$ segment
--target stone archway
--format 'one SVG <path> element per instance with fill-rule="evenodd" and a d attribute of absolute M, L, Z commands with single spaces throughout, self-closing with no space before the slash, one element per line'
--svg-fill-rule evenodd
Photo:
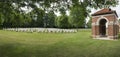
<path fill-rule="evenodd" d="M 106 32 L 107 34 L 107 30 L 106 26 L 107 20 L 105 19 L 101 19 L 99 22 L 99 33 L 100 37 L 106 37 L 107 36 Z"/>

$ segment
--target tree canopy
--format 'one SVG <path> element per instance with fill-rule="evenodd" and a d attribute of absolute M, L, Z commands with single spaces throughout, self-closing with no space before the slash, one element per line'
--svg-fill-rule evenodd
<path fill-rule="evenodd" d="M 68 17 L 70 17 L 69 21 L 71 21 L 68 23 L 71 23 L 71 26 L 78 27 L 82 27 L 84 25 L 84 21 L 87 16 L 88 16 L 90 12 L 90 8 L 109 8 L 111 6 L 116 6 L 118 4 L 118 0 L 0 0 L 0 25 L 3 27 L 55 27 L 55 19 L 57 16 L 56 17 L 55 12 L 60 12 L 62 17 L 63 16 L 66 14 L 66 11 L 70 11 L 70 16 Z M 67 18 L 62 18 L 65 19 L 69 19 Z"/>

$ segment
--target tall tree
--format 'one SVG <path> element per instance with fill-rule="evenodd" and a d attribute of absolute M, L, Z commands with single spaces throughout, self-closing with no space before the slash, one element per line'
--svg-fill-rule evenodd
<path fill-rule="evenodd" d="M 47 13 L 48 18 L 47 21 L 47 27 L 51 27 L 51 28 L 55 27 L 55 20 L 56 16 L 54 12 L 52 11 L 51 11 Z"/>
<path fill-rule="evenodd" d="M 34 19 L 37 27 L 43 27 L 44 25 L 44 19 L 45 11 L 41 9 L 36 7 L 34 10 L 34 14 L 32 15 L 36 16 L 34 18 L 36 19 Z"/>
<path fill-rule="evenodd" d="M 80 5 L 76 6 L 75 6 L 71 8 L 70 15 L 70 20 L 69 20 L 72 25 L 72 26 L 77 27 L 84 27 L 85 19 L 87 16 L 88 15 L 87 10 L 84 6 Z"/>

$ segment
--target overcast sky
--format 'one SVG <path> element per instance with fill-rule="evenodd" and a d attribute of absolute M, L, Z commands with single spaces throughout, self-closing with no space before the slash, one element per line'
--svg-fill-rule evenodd
<path fill-rule="evenodd" d="M 116 10 L 117 13 L 119 18 L 120 18 L 120 0 L 119 1 L 119 5 L 118 5 L 115 7 L 111 7 L 112 10 Z M 92 12 L 90 13 L 94 13 L 100 10 L 101 9 L 94 10 L 96 9 L 92 9 Z"/>

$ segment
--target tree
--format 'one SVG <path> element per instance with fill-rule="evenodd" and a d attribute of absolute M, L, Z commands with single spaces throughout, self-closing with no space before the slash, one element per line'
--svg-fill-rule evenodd
<path fill-rule="evenodd" d="M 38 27 L 43 27 L 44 25 L 44 19 L 45 11 L 39 8 L 35 8 L 37 9 L 35 15 L 36 13 L 36 20 L 37 18 L 36 23 Z"/>
<path fill-rule="evenodd" d="M 56 16 L 54 12 L 52 11 L 51 11 L 47 13 L 48 18 L 47 21 L 47 26 L 52 28 L 55 27 L 55 20 Z"/>
<path fill-rule="evenodd" d="M 92 17 L 89 17 L 89 20 L 87 24 L 88 28 L 92 28 L 91 27 L 92 23 L 91 25 L 92 21 Z"/>
<path fill-rule="evenodd" d="M 21 27 L 30 27 L 31 25 L 32 19 L 29 13 L 25 14 L 23 14 L 24 22 L 23 21 L 23 26 Z"/>
<path fill-rule="evenodd" d="M 62 28 L 69 28 L 70 27 L 70 23 L 68 21 L 68 16 L 66 15 L 62 15 L 58 17 L 56 21 L 57 25 L 57 27 Z"/>
<path fill-rule="evenodd" d="M 4 18 L 3 14 L 0 13 L 0 29 L 2 26 L 4 21 L 3 17 Z"/>
<path fill-rule="evenodd" d="M 84 22 L 83 21 L 87 16 L 88 14 L 86 13 L 89 13 L 88 7 L 93 8 L 100 8 L 114 6 L 118 4 L 118 0 L 0 0 L 0 12 L 3 16 L 1 20 L 4 19 L 3 26 L 6 27 L 11 27 L 15 26 L 14 27 L 18 26 L 22 27 L 20 26 L 26 26 L 22 24 L 24 24 L 28 25 L 28 23 L 32 25 L 33 26 L 37 26 L 42 27 L 44 25 L 45 27 L 44 21 L 46 21 L 42 18 L 45 17 L 52 19 L 51 18 L 50 16 L 52 15 L 46 14 L 49 16 L 45 16 L 45 12 L 49 13 L 49 11 L 54 11 L 52 12 L 59 11 L 62 13 L 62 17 L 64 13 L 65 15 L 65 11 L 68 10 L 72 11 L 71 12 L 70 15 L 71 13 L 70 17 L 71 15 L 71 23 L 74 25 L 72 26 L 79 27 L 79 26 L 82 27 Z M 24 7 L 29 10 L 32 9 L 31 13 L 32 11 L 33 13 L 27 17 L 25 17 L 23 16 L 27 14 L 26 13 L 22 8 Z M 38 13 L 40 12 L 43 12 L 43 14 Z M 35 19 L 36 17 L 37 21 L 33 19 Z M 79 15 L 80 16 L 82 17 L 80 19 Z M 31 18 L 31 22 L 29 22 L 30 20 Z M 53 24 L 50 22 L 49 20 L 50 24 Z M 79 17 L 75 17 L 76 16 L 77 16 Z M 25 19 L 28 18 L 27 20 Z M 48 20 L 50 19 L 45 19 Z M 72 22 L 73 20 L 73 24 Z M 78 11 L 75 11 L 76 10 Z M 78 14 L 79 13 L 81 14 Z M 65 20 L 66 22 L 66 19 Z"/>
<path fill-rule="evenodd" d="M 73 26 L 78 28 L 79 27 L 84 27 L 85 19 L 87 16 L 88 15 L 87 10 L 84 6 L 80 5 L 74 7 L 72 7 L 70 13 L 70 20 L 69 21 L 72 25 Z"/>

